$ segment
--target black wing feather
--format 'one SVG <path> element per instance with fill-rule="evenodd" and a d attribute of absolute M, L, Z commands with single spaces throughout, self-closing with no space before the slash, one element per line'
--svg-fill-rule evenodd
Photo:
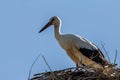
<path fill-rule="evenodd" d="M 105 60 L 103 60 L 104 57 L 102 53 L 101 52 L 101 51 L 94 49 L 90 50 L 92 49 L 83 48 L 79 48 L 79 49 L 76 47 L 83 55 L 91 59 L 97 63 L 104 65 L 105 65 Z M 103 57 L 103 58 L 102 59 L 102 57 Z"/>

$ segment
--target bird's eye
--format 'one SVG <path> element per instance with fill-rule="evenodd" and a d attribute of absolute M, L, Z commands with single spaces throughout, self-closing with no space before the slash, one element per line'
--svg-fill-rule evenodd
<path fill-rule="evenodd" d="M 52 22 L 55 20 L 53 17 Z"/>

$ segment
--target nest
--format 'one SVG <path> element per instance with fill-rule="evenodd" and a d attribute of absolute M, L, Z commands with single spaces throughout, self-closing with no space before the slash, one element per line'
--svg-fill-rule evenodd
<path fill-rule="evenodd" d="M 52 71 L 46 72 L 35 74 L 33 78 L 30 80 L 120 80 L 120 68 L 112 67 L 111 66 L 111 70 L 107 73 L 107 75 L 103 72 L 105 71 L 96 71 L 92 69 L 84 67 L 78 67 L 80 68 L 73 67 L 71 68 L 64 69 L 62 70 Z"/>
<path fill-rule="evenodd" d="M 68 68 L 62 70 L 58 70 L 54 71 L 52 70 L 47 62 L 47 61 L 43 55 L 41 54 L 39 54 L 39 55 L 35 60 L 32 65 L 29 73 L 29 77 L 28 80 L 120 80 L 120 68 L 116 67 L 118 65 L 116 64 L 115 64 L 117 57 L 117 49 L 116 52 L 115 57 L 114 64 L 109 64 L 108 66 L 104 66 L 104 69 L 103 70 L 99 70 L 95 71 L 94 69 L 86 67 L 87 66 L 79 66 L 77 69 L 76 67 Z M 41 55 L 44 60 L 46 64 L 50 70 L 51 71 L 47 72 L 48 71 L 40 73 L 34 75 L 34 77 L 30 79 L 30 74 L 33 66 L 35 62 L 36 62 L 40 55 Z M 103 44 L 102 43 L 103 48 L 105 51 L 108 56 L 108 54 L 107 51 L 105 49 Z M 110 60 L 109 55 L 108 57 L 109 62 Z"/>

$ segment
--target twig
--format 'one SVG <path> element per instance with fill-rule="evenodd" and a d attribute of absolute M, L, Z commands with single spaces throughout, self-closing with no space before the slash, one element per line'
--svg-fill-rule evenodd
<path fill-rule="evenodd" d="M 105 48 L 103 42 L 101 42 L 102 47 L 106 54 L 109 62 L 110 62 L 110 58 L 108 53 Z"/>
<path fill-rule="evenodd" d="M 57 79 L 54 73 L 48 63 L 44 56 L 42 54 L 42 57 L 44 60 L 46 64 L 51 72 L 51 75 L 50 76 L 52 79 L 53 80 Z"/>
<path fill-rule="evenodd" d="M 30 77 L 32 69 L 35 63 L 38 59 L 40 57 L 41 53 L 40 53 L 36 59 L 34 61 L 31 66 L 29 71 L 28 80 L 31 80 Z"/>
<path fill-rule="evenodd" d="M 114 65 L 116 64 L 117 55 L 118 53 L 116 49 L 115 54 Z"/>
<path fill-rule="evenodd" d="M 42 57 L 47 65 L 50 71 L 52 72 L 52 70 L 49 65 L 47 61 L 43 55 L 42 56 Z"/>

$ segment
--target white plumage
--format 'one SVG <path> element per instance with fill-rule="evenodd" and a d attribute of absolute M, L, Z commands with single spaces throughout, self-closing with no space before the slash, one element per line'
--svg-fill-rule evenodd
<path fill-rule="evenodd" d="M 47 28 L 51 25 L 54 25 L 54 29 L 55 37 L 60 45 L 66 52 L 71 59 L 75 62 L 78 67 L 79 64 L 83 64 L 89 67 L 91 67 L 95 69 L 95 70 L 99 69 L 103 69 L 103 68 L 107 63 L 108 65 L 108 61 L 107 61 L 102 53 L 98 47 L 91 42 L 80 36 L 71 34 L 63 34 L 60 32 L 61 22 L 60 18 L 55 16 L 53 17 L 49 20 L 49 22 L 39 31 L 41 32 Z"/>

